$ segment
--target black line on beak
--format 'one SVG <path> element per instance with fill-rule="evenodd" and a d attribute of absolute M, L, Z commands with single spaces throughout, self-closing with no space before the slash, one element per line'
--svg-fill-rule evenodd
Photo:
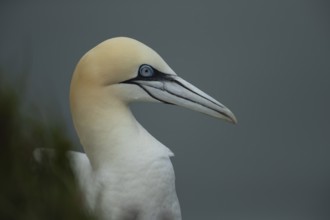
<path fill-rule="evenodd" d="M 155 96 L 150 92 L 143 86 L 136 82 L 133 81 L 128 84 L 133 84 L 138 86 L 145 91 L 148 95 L 157 100 L 163 103 L 173 105 L 175 104 L 171 103 L 170 103 L 160 99 Z"/>
<path fill-rule="evenodd" d="M 154 75 L 149 77 L 144 77 L 139 74 L 134 78 L 121 82 L 123 83 L 134 84 L 138 86 L 145 91 L 148 95 L 157 100 L 163 103 L 168 104 L 175 105 L 175 104 L 167 102 L 158 98 L 154 95 L 146 88 L 144 87 L 151 87 L 155 89 L 162 90 L 164 90 L 164 89 L 148 85 L 142 85 L 137 81 L 150 81 L 167 82 L 171 82 L 176 84 L 191 92 L 200 97 L 208 101 L 221 108 L 225 108 L 224 106 L 192 90 L 188 87 L 175 79 L 175 75 L 168 74 L 161 72 L 156 69 L 152 67 L 154 71 Z M 194 101 L 179 95 L 171 92 L 167 90 L 165 90 L 167 92 L 172 95 L 177 97 L 194 103 L 202 106 L 218 113 L 223 115 L 228 118 L 231 119 L 231 117 L 224 112 L 218 111 L 217 109 L 211 108 L 208 106 L 203 105 L 202 103 L 196 102 Z"/>
<path fill-rule="evenodd" d="M 186 101 L 192 102 L 196 104 L 204 107 L 220 114 L 223 115 L 228 118 L 231 119 L 231 117 L 227 114 L 225 112 L 219 111 L 216 109 L 210 107 L 198 102 L 196 102 L 192 100 L 185 97 L 181 96 L 178 94 L 173 93 L 167 90 L 164 90 L 168 93 L 172 95 L 181 99 L 188 100 Z M 155 99 L 167 104 L 176 105 L 178 104 L 176 104 L 170 103 L 162 100 L 156 97 L 150 93 L 147 89 L 140 85 L 136 83 L 136 85 L 140 86 L 143 90 L 147 92 L 149 95 Z M 147 87 L 149 87 L 160 90 L 164 91 L 162 89 L 152 86 L 148 85 Z M 185 88 L 190 91 L 192 91 L 184 86 L 183 87 Z M 222 106 L 216 105 L 218 106 L 222 108 L 224 107 Z M 206 98 L 202 96 L 200 96 L 203 98 Z M 181 85 L 180 83 L 179 85 Z"/>
<path fill-rule="evenodd" d="M 191 92 L 205 99 L 218 106 L 222 108 L 225 106 L 221 105 L 220 105 L 217 103 L 202 95 L 192 90 L 180 82 L 174 79 L 174 78 L 170 78 L 172 79 L 171 81 L 181 86 Z"/>

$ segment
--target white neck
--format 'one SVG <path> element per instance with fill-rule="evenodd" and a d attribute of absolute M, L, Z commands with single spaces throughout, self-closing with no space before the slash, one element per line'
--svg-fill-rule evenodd
<path fill-rule="evenodd" d="M 85 105 L 80 109 L 78 114 L 74 114 L 75 125 L 81 142 L 94 170 L 110 166 L 113 166 L 114 163 L 124 163 L 128 161 L 134 164 L 134 160 L 139 163 L 143 160 L 150 160 L 160 156 L 173 156 L 169 149 L 164 146 L 146 131 L 137 121 L 133 115 L 127 104 L 121 101 L 113 99 L 104 106 L 100 105 Z"/>

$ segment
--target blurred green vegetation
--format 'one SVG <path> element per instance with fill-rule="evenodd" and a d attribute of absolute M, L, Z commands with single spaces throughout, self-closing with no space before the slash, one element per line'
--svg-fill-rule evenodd
<path fill-rule="evenodd" d="M 67 158 L 65 152 L 73 147 L 69 139 L 65 134 L 65 130 L 59 123 L 47 125 L 39 119 L 37 115 L 33 116 L 26 114 L 26 108 L 23 108 L 22 91 L 15 83 L 8 83 L 5 78 L 6 74 L 2 71 L 0 74 L 0 219 L 7 220 L 13 220 L 64 219 L 79 219 L 84 220 L 93 219 L 84 207 L 81 194 L 75 180 Z M 33 151 L 37 148 L 47 148 L 54 149 L 54 156 L 50 157 L 44 157 L 40 162 L 36 162 L 33 157 Z M 56 119 L 57 122 L 61 120 Z"/>

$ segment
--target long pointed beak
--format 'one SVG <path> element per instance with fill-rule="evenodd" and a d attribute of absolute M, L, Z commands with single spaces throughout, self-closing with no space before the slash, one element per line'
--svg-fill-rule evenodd
<path fill-rule="evenodd" d="M 237 123 L 237 120 L 233 113 L 226 107 L 222 104 L 193 85 L 181 78 L 176 75 L 164 74 L 163 77 L 159 78 L 156 80 L 144 80 L 140 78 L 133 80 L 129 80 L 129 83 L 135 84 L 139 86 L 144 90 L 152 97 L 157 100 L 168 104 L 172 104 L 180 106 L 196 111 L 218 118 L 220 118 L 235 124 Z"/>

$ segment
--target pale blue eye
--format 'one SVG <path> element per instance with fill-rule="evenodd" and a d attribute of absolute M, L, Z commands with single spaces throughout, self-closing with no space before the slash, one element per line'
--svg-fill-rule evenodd
<path fill-rule="evenodd" d="M 139 70 L 139 75 L 143 77 L 152 77 L 154 74 L 154 70 L 151 66 L 147 65 L 142 65 Z"/>

